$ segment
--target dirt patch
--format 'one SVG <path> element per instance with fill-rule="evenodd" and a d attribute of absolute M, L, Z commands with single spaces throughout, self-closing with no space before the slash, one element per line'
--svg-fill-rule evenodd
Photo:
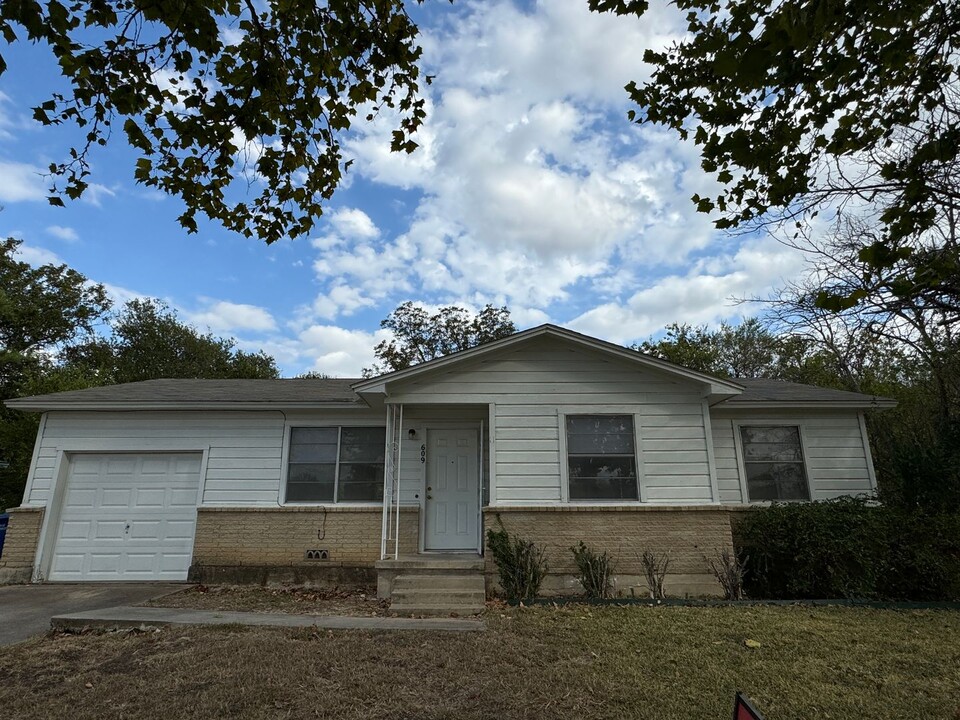
<path fill-rule="evenodd" d="M 390 601 L 377 599 L 375 588 L 325 589 L 287 586 L 273 587 L 224 585 L 220 586 L 198 585 L 173 594 L 147 601 L 144 606 L 266 613 L 284 613 L 329 616 L 386 616 Z"/>

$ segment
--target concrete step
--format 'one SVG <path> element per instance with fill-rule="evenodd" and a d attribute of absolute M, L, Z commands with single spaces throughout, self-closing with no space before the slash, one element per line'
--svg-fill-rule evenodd
<path fill-rule="evenodd" d="M 394 593 L 400 590 L 432 589 L 441 590 L 466 590 L 478 592 L 483 595 L 485 591 L 484 577 L 479 574 L 451 574 L 435 575 L 409 574 L 405 573 L 396 577 L 393 582 L 393 589 Z"/>
<path fill-rule="evenodd" d="M 483 593 L 473 590 L 451 590 L 437 589 L 431 590 L 416 589 L 412 590 L 394 590 L 391 602 L 403 605 L 421 605 L 435 607 L 450 605 L 469 605 L 477 607 L 483 607 L 485 598 Z"/>
<path fill-rule="evenodd" d="M 480 614 L 485 608 L 481 605 L 445 605 L 435 606 L 416 604 L 405 604 L 391 603 L 390 612 L 403 616 L 446 617 L 463 617 Z"/>
<path fill-rule="evenodd" d="M 440 555 L 420 555 L 388 560 L 377 561 L 375 565 L 378 570 L 394 571 L 405 574 L 410 573 L 431 575 L 438 574 L 446 574 L 457 571 L 472 572 L 481 572 L 484 568 L 484 559 L 474 554 L 459 555 L 455 554 L 442 554 Z"/>

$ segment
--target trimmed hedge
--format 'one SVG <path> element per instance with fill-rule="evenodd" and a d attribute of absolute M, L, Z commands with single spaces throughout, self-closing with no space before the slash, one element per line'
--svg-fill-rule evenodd
<path fill-rule="evenodd" d="M 858 598 L 909 600 L 960 600 L 960 514 L 940 514 L 883 506 L 864 498 L 839 498 L 834 500 L 809 503 L 777 504 L 747 513 L 734 527 L 735 542 L 746 567 L 744 584 L 748 597 L 770 599 Z"/>

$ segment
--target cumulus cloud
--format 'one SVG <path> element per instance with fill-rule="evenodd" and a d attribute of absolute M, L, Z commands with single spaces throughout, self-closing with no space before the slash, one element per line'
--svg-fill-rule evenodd
<path fill-rule="evenodd" d="M 46 228 L 47 233 L 60 240 L 70 243 L 79 241 L 80 237 L 76 230 L 71 227 L 56 225 L 51 225 Z"/>
<path fill-rule="evenodd" d="M 375 359 L 373 348 L 381 341 L 390 338 L 388 331 L 380 330 L 371 333 L 361 330 L 352 330 L 330 325 L 317 324 L 304 329 L 297 337 L 299 353 L 303 358 L 307 369 L 321 372 L 337 377 L 359 377 L 362 369 L 371 365 Z"/>
<path fill-rule="evenodd" d="M 17 259 L 28 264 L 35 266 L 50 264 L 57 265 L 64 264 L 62 259 L 55 253 L 42 247 L 25 244 L 21 244 L 17 250 L 16 255 Z"/>
<path fill-rule="evenodd" d="M 14 203 L 28 201 L 39 201 L 45 199 L 48 191 L 42 176 L 43 170 L 30 164 L 10 161 L 0 161 L 0 202 Z"/>
<path fill-rule="evenodd" d="M 622 86 L 629 80 L 644 80 L 648 71 L 637 48 L 662 46 L 683 35 L 683 17 L 665 2 L 653 7 L 643 22 L 588 12 L 585 4 L 544 0 L 528 11 L 508 2 L 470 3 L 449 22 L 425 30 L 425 62 L 438 76 L 427 97 L 428 121 L 415 139 L 422 145 L 414 154 L 389 153 L 390 133 L 397 120 L 385 112 L 377 123 L 362 126 L 346 145 L 360 175 L 379 184 L 420 191 L 419 199 L 404 228 L 389 235 L 366 225 L 369 216 L 354 208 L 332 219 L 330 232 L 312 242 L 319 253 L 313 268 L 325 289 L 314 302 L 315 317 L 330 320 L 352 311 L 348 301 L 390 307 L 403 295 L 444 303 L 462 297 L 507 304 L 532 321 L 557 315 L 558 305 L 576 307 L 578 313 L 635 287 L 650 271 L 673 272 L 716 239 L 708 220 L 694 212 L 689 196 L 714 190 L 710 179 L 699 171 L 697 150 L 672 134 L 631 125 L 625 118 L 628 103 Z M 350 233 L 346 219 L 357 219 Z"/>
<path fill-rule="evenodd" d="M 259 306 L 202 298 L 205 305 L 203 309 L 195 311 L 184 311 L 184 317 L 190 322 L 201 327 L 206 327 L 215 332 L 238 331 L 251 331 L 268 332 L 276 329 L 277 325 L 270 312 Z"/>

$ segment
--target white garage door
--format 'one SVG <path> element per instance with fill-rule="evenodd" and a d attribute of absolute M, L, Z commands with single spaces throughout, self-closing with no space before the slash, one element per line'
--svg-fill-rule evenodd
<path fill-rule="evenodd" d="M 194 539 L 201 460 L 201 454 L 77 454 L 71 458 L 49 579 L 59 581 L 88 580 L 185 580 L 191 559 Z"/>

